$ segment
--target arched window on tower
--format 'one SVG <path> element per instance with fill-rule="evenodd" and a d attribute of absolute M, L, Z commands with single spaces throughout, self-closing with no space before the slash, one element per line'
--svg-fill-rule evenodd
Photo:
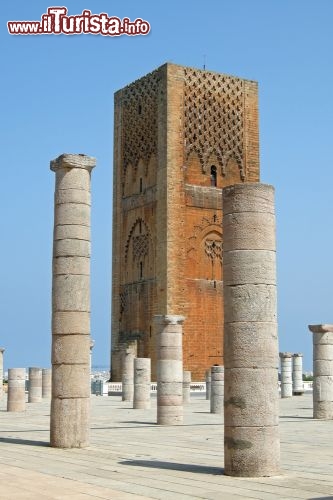
<path fill-rule="evenodd" d="M 217 169 L 215 165 L 212 165 L 210 169 L 210 175 L 211 185 L 212 187 L 216 187 L 217 185 Z"/>

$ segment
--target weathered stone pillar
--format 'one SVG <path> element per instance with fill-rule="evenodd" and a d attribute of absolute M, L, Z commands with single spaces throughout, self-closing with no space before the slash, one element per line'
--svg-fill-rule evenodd
<path fill-rule="evenodd" d="M 228 475 L 250 477 L 270 476 L 278 473 L 280 452 L 278 418 L 278 359 L 276 299 L 275 230 L 274 199 L 274 190 L 272 186 L 256 183 L 232 185 L 223 189 L 223 226 L 224 252 L 223 256 L 224 278 L 223 288 L 224 296 L 224 394 L 225 473 Z"/>
<path fill-rule="evenodd" d="M 133 409 L 149 409 L 151 405 L 150 393 L 151 391 L 151 362 L 150 358 L 134 358 L 134 388 Z"/>
<path fill-rule="evenodd" d="M 28 372 L 29 378 L 28 401 L 28 403 L 38 403 L 42 401 L 42 372 L 41 368 L 34 367 L 30 367 Z"/>
<path fill-rule="evenodd" d="M 209 369 L 210 370 L 206 370 L 205 374 L 206 388 L 206 400 L 210 400 L 211 394 L 211 370 Z"/>
<path fill-rule="evenodd" d="M 122 368 L 122 401 L 133 402 L 134 390 L 134 361 L 135 357 L 131 348 L 127 347 L 123 353 Z"/>
<path fill-rule="evenodd" d="M 82 447 L 89 445 L 90 406 L 90 183 L 91 171 L 95 166 L 96 160 L 85 155 L 63 154 L 51 163 L 50 167 L 56 174 L 55 201 L 55 217 L 53 257 L 52 316 L 52 391 L 51 414 L 51 446 L 63 448 Z"/>
<path fill-rule="evenodd" d="M 155 324 L 157 329 L 157 424 L 162 425 L 177 425 L 183 423 L 183 394 L 182 390 L 183 378 L 182 351 L 182 325 L 185 317 L 176 315 L 159 315 L 154 317 Z"/>
<path fill-rule="evenodd" d="M 7 411 L 14 412 L 18 412 L 25 411 L 25 385 L 26 373 L 25 368 L 13 368 L 8 370 L 8 383 L 7 406 Z"/>
<path fill-rule="evenodd" d="M 42 398 L 45 399 L 51 399 L 52 389 L 52 370 L 50 369 L 42 369 Z"/>
<path fill-rule="evenodd" d="M 313 385 L 313 418 L 318 419 L 333 419 L 333 324 L 322 324 L 320 325 L 309 325 L 309 329 L 313 334 L 313 372 L 314 376 Z"/>
<path fill-rule="evenodd" d="M 224 366 L 211 366 L 211 385 L 210 408 L 210 413 L 223 413 L 224 403 Z"/>
<path fill-rule="evenodd" d="M 0 348 L 0 399 L 2 398 L 3 394 L 3 354 L 5 350 L 4 348 Z"/>
<path fill-rule="evenodd" d="M 191 377 L 191 371 L 183 371 L 183 403 L 185 404 L 189 404 L 191 399 L 190 393 Z"/>
<path fill-rule="evenodd" d="M 96 342 L 92 339 L 90 339 L 90 374 L 92 374 L 92 351 L 94 347 L 95 343 Z"/>
<path fill-rule="evenodd" d="M 298 396 L 303 395 L 304 391 L 303 380 L 303 371 L 302 366 L 303 354 L 301 353 L 293 353 L 292 373 L 293 395 Z"/>
<path fill-rule="evenodd" d="M 279 355 L 281 362 L 281 398 L 292 397 L 292 353 L 286 352 L 280 352 Z"/>

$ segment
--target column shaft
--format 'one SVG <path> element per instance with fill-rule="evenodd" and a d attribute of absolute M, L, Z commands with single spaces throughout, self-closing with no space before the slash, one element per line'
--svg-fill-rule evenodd
<path fill-rule="evenodd" d="M 51 399 L 52 387 L 52 370 L 50 369 L 42 369 L 42 398 L 44 399 Z"/>
<path fill-rule="evenodd" d="M 300 396 L 298 395 L 303 395 L 304 391 L 303 380 L 303 365 L 302 361 L 304 356 L 300 353 L 296 353 L 294 354 L 293 355 L 292 372 L 293 394 L 293 395 Z"/>
<path fill-rule="evenodd" d="M 134 362 L 135 356 L 130 348 L 126 348 L 123 354 L 122 365 L 122 401 L 133 402 L 134 390 Z"/>
<path fill-rule="evenodd" d="M 8 383 L 7 406 L 7 411 L 18 412 L 25 411 L 25 384 L 26 372 L 24 368 L 12 368 L 8 370 Z"/>
<path fill-rule="evenodd" d="M 314 376 L 313 385 L 313 418 L 318 419 L 333 419 L 333 325 L 321 324 L 323 325 L 309 325 L 309 329 L 313 334 L 313 372 Z"/>
<path fill-rule="evenodd" d="M 51 446 L 63 448 L 82 447 L 89 445 L 90 408 L 90 182 L 91 170 L 96 164 L 95 159 L 84 155 L 65 154 L 52 161 L 50 167 L 56 174 L 54 228 L 52 303 L 52 389 L 50 438 Z"/>
<path fill-rule="evenodd" d="M 189 404 L 191 399 L 190 393 L 191 379 L 191 372 L 189 371 L 183 371 L 183 403 L 185 404 Z"/>
<path fill-rule="evenodd" d="M 210 400 L 211 394 L 211 370 L 209 369 L 210 370 L 206 370 L 205 374 L 206 386 L 206 400 Z"/>
<path fill-rule="evenodd" d="M 28 403 L 37 403 L 42 401 L 42 372 L 41 368 L 31 367 L 29 369 L 29 380 L 28 399 Z"/>
<path fill-rule="evenodd" d="M 292 354 L 288 352 L 281 352 L 279 354 L 281 362 L 281 398 L 285 398 L 292 397 Z"/>
<path fill-rule="evenodd" d="M 133 409 L 149 409 L 151 405 L 150 393 L 151 391 L 151 362 L 150 358 L 134 358 L 134 388 Z"/>
<path fill-rule="evenodd" d="M 172 315 L 156 316 L 154 318 L 157 331 L 157 424 L 162 425 L 175 425 L 183 423 L 183 389 L 182 391 L 183 379 L 182 350 L 182 324 L 185 317 Z"/>
<path fill-rule="evenodd" d="M 210 408 L 210 412 L 218 414 L 219 413 L 223 414 L 224 404 L 224 366 L 211 366 L 211 387 Z"/>
<path fill-rule="evenodd" d="M 278 357 L 276 307 L 275 229 L 274 200 L 274 188 L 267 185 L 251 183 L 230 186 L 223 189 L 223 226 L 224 248 L 223 260 L 224 272 L 224 358 L 225 366 L 224 397 L 225 471 L 226 475 L 253 477 L 274 475 L 279 472 L 278 385 L 277 361 Z"/>

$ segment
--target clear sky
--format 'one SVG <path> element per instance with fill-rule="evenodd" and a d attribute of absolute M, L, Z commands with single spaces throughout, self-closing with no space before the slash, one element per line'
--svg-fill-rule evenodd
<path fill-rule="evenodd" d="M 0 214 L 1 236 L 0 259 L 0 346 L 5 348 L 5 367 L 50 366 L 51 273 L 54 175 L 49 169 L 49 162 L 63 152 L 88 154 L 97 158 L 97 166 L 92 175 L 92 337 L 96 340 L 93 364 L 108 365 L 110 346 L 113 92 L 168 61 L 201 68 L 205 57 L 207 69 L 259 81 L 260 99 L 261 180 L 276 187 L 278 259 L 278 298 L 280 351 L 304 352 L 304 368 L 312 368 L 312 340 L 307 328 L 308 323 L 333 323 L 333 275 L 332 260 L 333 238 L 332 209 L 333 59 L 333 0 L 169 0 L 165 2 L 146 0 L 78 0 L 59 4 L 67 7 L 70 15 L 78 15 L 85 9 L 118 17 L 141 18 L 152 24 L 149 36 L 125 37 L 104 37 L 100 35 L 74 35 L 12 36 L 7 33 L 7 20 L 39 20 L 51 4 L 43 0 L 2 2 L 0 31 L 1 41 L 1 149 Z"/>

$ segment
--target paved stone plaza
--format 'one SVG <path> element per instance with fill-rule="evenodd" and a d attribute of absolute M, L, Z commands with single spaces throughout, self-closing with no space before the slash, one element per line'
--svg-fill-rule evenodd
<path fill-rule="evenodd" d="M 191 404 L 184 406 L 184 426 L 156 426 L 156 399 L 152 400 L 152 410 L 133 410 L 130 403 L 122 402 L 120 397 L 104 397 L 92 396 L 91 445 L 86 449 L 57 449 L 49 447 L 49 402 L 27 403 L 25 413 L 6 413 L 6 397 L 1 399 L 0 410 L 0 500 L 7 500 L 85 500 L 94 499 L 129 500 L 144 499 L 189 500 L 197 498 L 218 500 L 225 499 L 333 499 L 333 420 L 312 420 L 312 394 L 280 400 L 281 456 L 282 471 L 280 476 L 260 479 L 232 478 L 223 475 L 223 433 L 222 416 L 209 413 L 209 402 L 201 394 L 192 396 Z"/>

